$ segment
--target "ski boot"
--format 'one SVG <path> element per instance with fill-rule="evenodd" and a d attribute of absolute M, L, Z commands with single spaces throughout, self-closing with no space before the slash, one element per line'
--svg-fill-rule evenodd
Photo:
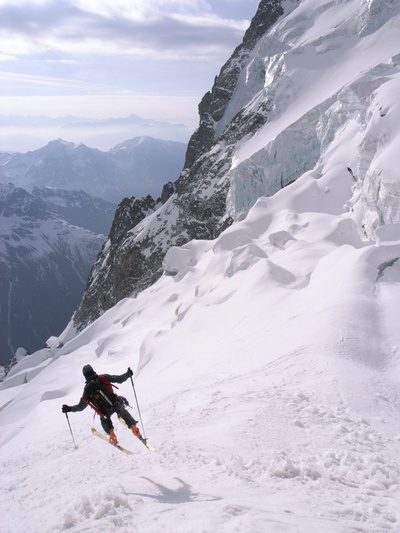
<path fill-rule="evenodd" d="M 133 425 L 130 429 L 137 438 L 143 442 L 146 443 L 146 439 L 143 438 L 139 430 L 136 425 Z"/>
<path fill-rule="evenodd" d="M 111 430 L 109 434 L 109 440 L 110 444 L 114 445 L 115 447 L 118 443 L 117 438 L 115 434 L 114 430 Z"/>

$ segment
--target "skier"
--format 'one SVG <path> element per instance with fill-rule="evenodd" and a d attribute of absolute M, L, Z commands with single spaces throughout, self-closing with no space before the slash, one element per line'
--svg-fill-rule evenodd
<path fill-rule="evenodd" d="M 71 406 L 65 404 L 61 407 L 63 413 L 83 411 L 89 404 L 100 416 L 101 424 L 104 430 L 109 436 L 109 442 L 115 446 L 118 444 L 117 438 L 114 431 L 114 427 L 111 418 L 112 413 L 117 413 L 123 420 L 137 438 L 146 443 L 136 425 L 137 423 L 125 408 L 124 399 L 114 393 L 111 383 L 123 383 L 134 374 L 129 367 L 127 372 L 119 376 L 106 374 L 99 376 L 93 369 L 91 365 L 85 365 L 82 370 L 86 382 L 81 400 L 77 405 Z"/>

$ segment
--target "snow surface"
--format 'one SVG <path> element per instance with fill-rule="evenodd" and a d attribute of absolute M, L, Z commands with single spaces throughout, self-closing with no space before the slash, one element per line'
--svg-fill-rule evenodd
<path fill-rule="evenodd" d="M 310 172 L 271 198 L 261 198 L 244 221 L 233 225 L 214 241 L 194 241 L 180 249 L 175 247 L 166 257 L 166 275 L 136 298 L 123 300 L 68 343 L 65 332 L 63 349 L 46 349 L 25 358 L 14 367 L 1 387 L 1 431 L 3 532 L 134 532 L 303 532 L 400 531 L 400 471 L 400 337 L 398 315 L 400 296 L 400 226 L 382 226 L 377 241 L 367 241 L 343 205 L 352 193 L 353 181 L 349 173 L 338 172 L 316 179 Z M 146 435 L 159 452 L 151 455 L 120 423 L 116 428 L 121 444 L 135 453 L 128 457 L 91 435 L 90 426 L 101 427 L 89 410 L 69 415 L 77 446 L 76 450 L 60 405 L 77 403 L 83 387 L 82 366 L 90 362 L 98 372 L 121 373 L 132 366 Z M 130 381 L 117 391 L 135 404 Z"/>

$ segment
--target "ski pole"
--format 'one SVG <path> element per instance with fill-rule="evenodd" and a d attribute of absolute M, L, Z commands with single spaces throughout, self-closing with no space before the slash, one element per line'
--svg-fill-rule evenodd
<path fill-rule="evenodd" d="M 69 414 L 65 413 L 69 427 L 71 434 L 74 444 L 75 449 L 77 448 L 73 434 L 69 419 L 68 415 Z"/>
<path fill-rule="evenodd" d="M 142 420 L 140 409 L 138 402 L 138 401 L 134 384 L 132 377 L 132 376 L 130 377 L 134 393 L 135 398 L 138 411 L 142 428 L 143 432 L 144 440 L 145 438 L 145 432 Z"/>

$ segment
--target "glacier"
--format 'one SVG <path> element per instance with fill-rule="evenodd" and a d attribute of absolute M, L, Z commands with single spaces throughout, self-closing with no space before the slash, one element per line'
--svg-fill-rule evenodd
<path fill-rule="evenodd" d="M 267 122 L 250 140 L 245 139 L 234 155 L 231 170 L 227 173 L 230 184 L 227 203 L 227 213 L 235 220 L 242 218 L 260 195 L 270 196 L 312 168 L 320 176 L 326 171 L 326 159 L 332 160 L 332 154 L 338 145 L 347 144 L 348 148 L 335 163 L 345 172 L 347 168 L 353 172 L 358 186 L 352 201 L 354 209 L 360 212 L 360 222 L 365 225 L 367 235 L 373 235 L 375 229 L 383 223 L 397 223 L 400 210 L 397 202 L 398 190 L 393 170 L 400 162 L 393 151 L 388 168 L 383 169 L 379 164 L 380 154 L 394 140 L 387 136 L 392 129 L 390 122 L 398 119 L 399 70 L 398 21 L 400 6 L 394 2 L 378 3 L 340 2 L 335 3 L 305 2 L 282 19 L 259 42 L 236 90 L 240 95 L 249 94 L 253 95 L 246 105 L 247 112 L 254 112 L 263 102 L 273 102 L 273 108 L 269 113 Z M 235 115 L 244 100 L 233 97 L 229 116 Z M 374 202 L 378 189 L 382 189 L 380 202 Z M 375 12 L 385 12 L 385 16 L 376 17 Z M 377 161 L 378 167 L 370 164 Z"/>

